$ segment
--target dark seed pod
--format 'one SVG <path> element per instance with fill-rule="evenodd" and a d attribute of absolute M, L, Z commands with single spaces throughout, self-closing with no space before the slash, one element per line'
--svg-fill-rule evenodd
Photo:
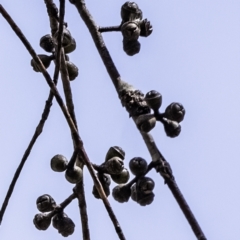
<path fill-rule="evenodd" d="M 133 41 L 129 41 L 125 39 L 123 39 L 123 49 L 126 53 L 127 55 L 132 56 L 140 52 L 141 44 L 140 45 L 139 41 L 135 40 Z"/>
<path fill-rule="evenodd" d="M 124 168 L 120 174 L 115 175 L 111 175 L 112 180 L 116 183 L 118 184 L 122 184 L 127 183 L 130 177 L 129 171 L 125 168 Z"/>
<path fill-rule="evenodd" d="M 162 95 L 158 92 L 154 90 L 152 90 L 148 92 L 145 96 L 145 100 L 148 106 L 155 111 L 156 111 L 161 107 L 162 101 Z"/>
<path fill-rule="evenodd" d="M 146 160 L 140 157 L 136 157 L 132 159 L 131 159 L 129 163 L 129 167 L 133 175 L 134 174 L 135 176 L 144 175 L 147 170 L 148 165 Z"/>
<path fill-rule="evenodd" d="M 117 185 L 117 186 L 113 188 L 112 193 L 113 198 L 117 201 L 121 203 L 126 202 L 128 201 L 131 195 L 131 188 L 127 185 L 126 185 L 120 184 L 122 185 Z"/>
<path fill-rule="evenodd" d="M 146 132 L 146 133 L 150 131 L 155 127 L 156 123 L 156 119 L 154 115 L 152 114 L 145 114 L 138 116 L 138 118 L 136 119 L 136 123 L 140 131 L 145 132 Z"/>
<path fill-rule="evenodd" d="M 166 133 L 166 135 L 172 138 L 176 137 L 180 134 L 181 130 L 181 126 L 178 122 L 174 121 L 164 118 L 163 119 L 164 129 Z"/>
<path fill-rule="evenodd" d="M 180 122 L 184 119 L 185 114 L 185 110 L 182 104 L 181 103 L 177 103 L 175 102 L 173 103 L 172 103 L 166 108 L 165 113 L 165 117 L 171 120 L 175 121 L 179 123 Z"/>
<path fill-rule="evenodd" d="M 153 29 L 151 24 L 149 23 L 151 22 L 146 19 L 145 19 L 141 21 L 140 25 L 141 33 L 140 31 L 140 36 L 147 37 L 152 33 Z"/>
<path fill-rule="evenodd" d="M 78 69 L 76 65 L 69 61 L 66 61 L 66 65 L 68 72 L 69 76 L 69 80 L 71 81 L 75 79 L 78 75 Z"/>
<path fill-rule="evenodd" d="M 110 194 L 110 189 L 109 187 L 111 183 L 111 179 L 110 179 L 109 175 L 105 174 L 102 174 L 98 173 L 98 176 L 99 180 L 101 183 L 106 196 L 109 196 Z M 93 194 L 95 198 L 99 199 L 101 198 L 96 187 L 95 188 L 95 184 L 93 187 L 92 194 Z"/>
<path fill-rule="evenodd" d="M 124 167 L 124 164 L 122 159 L 118 157 L 114 157 L 110 159 L 104 163 L 105 167 L 106 170 L 108 174 L 114 175 L 119 174 L 123 171 Z"/>
<path fill-rule="evenodd" d="M 46 213 L 38 213 L 40 214 L 36 214 L 33 220 L 33 222 L 35 226 L 38 230 L 45 230 L 50 226 L 51 222 L 51 218 L 49 217 L 48 216 Z"/>
<path fill-rule="evenodd" d="M 128 22 L 124 23 L 121 27 L 121 31 L 123 36 L 125 40 L 130 41 L 134 41 L 138 39 L 140 35 L 140 27 L 137 21 L 132 21 L 134 22 Z"/>
<path fill-rule="evenodd" d="M 121 8 L 121 17 L 123 21 L 124 22 L 136 19 L 142 19 L 142 12 L 139 8 L 137 4 L 135 2 L 131 2 L 127 1 L 129 2 L 124 3 Z"/>
<path fill-rule="evenodd" d="M 63 31 L 63 33 L 62 46 L 65 48 L 72 44 L 72 37 L 70 31 L 66 28 L 64 28 Z M 54 35 L 55 40 L 57 43 L 58 34 L 59 32 L 57 31 Z"/>
<path fill-rule="evenodd" d="M 131 188 L 131 196 L 132 200 L 137 202 L 137 193 L 136 184 L 134 184 Z"/>
<path fill-rule="evenodd" d="M 45 194 L 37 198 L 36 203 L 37 207 L 40 212 L 48 212 L 54 210 L 55 206 L 56 208 L 56 203 L 54 199 L 49 195 L 47 194 Z"/>
<path fill-rule="evenodd" d="M 50 162 L 51 168 L 52 170 L 58 172 L 62 172 L 66 170 L 67 169 L 68 161 L 66 157 L 62 155 L 58 154 L 59 155 L 55 155 L 51 160 L 51 164 Z"/>
<path fill-rule="evenodd" d="M 70 44 L 64 48 L 65 54 L 67 54 L 73 52 L 76 48 L 76 42 L 74 38 L 72 38 L 71 44 Z"/>
<path fill-rule="evenodd" d="M 113 157 L 118 157 L 122 159 L 123 161 L 125 157 L 125 152 L 121 147 L 117 146 L 112 146 L 114 147 L 110 147 L 106 155 L 105 160 L 106 161 L 107 161 Z"/>
<path fill-rule="evenodd" d="M 82 181 L 83 176 L 82 169 L 80 167 L 76 166 L 75 165 L 73 169 L 67 169 L 65 173 L 65 177 L 67 180 L 69 182 L 73 184 L 75 184 Z"/>
<path fill-rule="evenodd" d="M 153 180 L 151 178 L 147 177 L 141 177 L 137 182 L 137 191 L 142 193 L 146 195 L 152 193 L 152 191 L 154 188 L 155 184 Z"/>
<path fill-rule="evenodd" d="M 52 223 L 54 228 L 56 228 L 61 235 L 65 237 L 69 236 L 69 235 L 73 234 L 75 226 L 74 222 L 63 212 L 56 214 L 53 218 Z"/>
<path fill-rule="evenodd" d="M 48 34 L 44 36 L 40 39 L 40 46 L 47 52 L 54 52 L 55 49 L 54 46 L 53 40 L 50 34 Z"/>
<path fill-rule="evenodd" d="M 44 66 L 46 69 L 50 66 L 51 62 L 54 58 L 53 55 L 49 56 L 43 54 L 39 54 L 38 56 L 42 62 Z M 32 66 L 34 71 L 39 72 L 41 72 L 37 64 L 34 60 L 33 58 L 31 61 L 31 66 Z"/>
<path fill-rule="evenodd" d="M 154 193 L 149 193 L 151 194 L 143 195 L 140 197 L 139 197 L 137 202 L 142 206 L 145 206 L 151 204 L 153 202 L 155 195 Z"/>

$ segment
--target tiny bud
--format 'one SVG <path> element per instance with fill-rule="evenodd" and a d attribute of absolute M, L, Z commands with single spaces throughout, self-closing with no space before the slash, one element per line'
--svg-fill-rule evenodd
<path fill-rule="evenodd" d="M 58 172 L 62 172 L 66 170 L 67 169 L 68 161 L 66 157 L 62 155 L 58 154 L 59 155 L 55 155 L 51 160 L 51 169 L 54 171 Z"/>
<path fill-rule="evenodd" d="M 129 171 L 125 168 L 124 168 L 120 174 L 115 175 L 111 175 L 112 180 L 116 183 L 121 184 L 127 183 L 130 177 Z"/>
<path fill-rule="evenodd" d="M 113 188 L 112 193 L 113 198 L 117 201 L 121 203 L 126 202 L 128 201 L 131 195 L 131 188 L 129 186 L 121 184 L 122 185 L 117 185 L 117 186 Z"/>
<path fill-rule="evenodd" d="M 106 170 L 108 173 L 109 174 L 113 175 L 118 174 L 120 174 L 124 168 L 124 164 L 122 159 L 118 157 L 114 157 L 110 159 L 104 163 Z"/>
<path fill-rule="evenodd" d="M 132 173 L 133 174 L 137 176 L 139 175 L 143 175 L 147 170 L 148 165 L 146 160 L 140 157 L 136 157 L 132 159 L 131 159 L 129 163 L 129 167 Z"/>

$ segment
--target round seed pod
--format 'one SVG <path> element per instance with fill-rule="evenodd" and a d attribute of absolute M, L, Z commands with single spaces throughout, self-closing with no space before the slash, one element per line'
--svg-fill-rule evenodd
<path fill-rule="evenodd" d="M 140 36 L 147 37 L 152 33 L 153 29 L 151 24 L 150 21 L 149 21 L 146 19 L 145 19 L 141 21 L 140 24 L 140 30 L 141 28 Z"/>
<path fill-rule="evenodd" d="M 164 123 L 163 121 L 164 127 L 164 129 L 166 133 L 166 135 L 172 138 L 176 137 L 180 134 L 181 130 L 181 126 L 178 122 L 174 121 L 164 118 L 163 117 Z"/>
<path fill-rule="evenodd" d="M 141 45 L 138 40 L 130 41 L 129 41 L 125 39 L 123 39 L 123 49 L 126 53 L 127 55 L 132 56 L 140 52 Z"/>
<path fill-rule="evenodd" d="M 35 226 L 38 230 L 45 230 L 50 226 L 51 222 L 51 218 L 49 217 L 48 216 L 46 213 L 38 213 L 40 214 L 36 214 L 34 217 L 33 222 Z"/>
<path fill-rule="evenodd" d="M 73 234 L 75 227 L 75 225 L 73 221 L 63 212 L 61 213 L 59 213 L 54 216 L 52 222 L 53 227 L 57 229 L 60 234 L 65 237 L 69 236 L 69 235 Z"/>
<path fill-rule="evenodd" d="M 154 90 L 152 90 L 148 92 L 145 96 L 145 100 L 148 106 L 155 111 L 156 111 L 161 107 L 162 101 L 162 95 L 158 92 Z"/>
<path fill-rule="evenodd" d="M 104 163 L 105 167 L 106 170 L 108 174 L 115 175 L 119 174 L 123 171 L 124 167 L 124 164 L 122 159 L 118 157 L 114 157 L 110 159 Z"/>
<path fill-rule="evenodd" d="M 137 191 L 142 193 L 144 194 L 148 194 L 152 193 L 153 188 L 154 190 L 155 185 L 154 181 L 151 178 L 147 177 L 141 177 L 137 182 L 136 188 L 137 186 Z"/>
<path fill-rule="evenodd" d="M 56 208 L 56 203 L 54 199 L 49 195 L 47 194 L 45 194 L 37 198 L 36 203 L 37 207 L 40 212 L 48 212 L 54 210 L 55 206 Z"/>
<path fill-rule="evenodd" d="M 54 58 L 53 55 L 49 56 L 43 54 L 39 54 L 38 56 L 42 62 L 44 66 L 46 69 L 50 66 L 51 62 Z M 41 72 L 37 64 L 34 60 L 33 58 L 31 61 L 31 66 L 32 66 L 34 71 L 39 72 Z"/>
<path fill-rule="evenodd" d="M 131 21 L 133 22 L 128 22 L 124 23 L 121 27 L 121 31 L 123 36 L 125 40 L 132 41 L 134 41 L 138 39 L 140 35 L 140 27 L 137 21 Z"/>
<path fill-rule="evenodd" d="M 141 195 L 141 197 L 138 197 L 137 203 L 138 202 L 141 206 L 145 206 L 151 204 L 153 202 L 155 195 L 154 193 L 152 193 L 145 195 Z"/>
<path fill-rule="evenodd" d="M 185 114 L 185 110 L 182 104 L 180 103 L 172 102 L 174 103 L 172 103 L 166 108 L 165 113 L 165 117 L 171 120 L 175 121 L 179 123 L 180 122 L 184 119 Z"/>
<path fill-rule="evenodd" d="M 69 47 L 67 46 L 71 45 L 72 41 L 72 37 L 70 31 L 66 28 L 63 29 L 63 34 L 62 45 L 64 48 Z M 57 31 L 54 35 L 55 40 L 57 43 L 57 40 L 59 32 Z"/>
<path fill-rule="evenodd" d="M 72 38 L 71 44 L 67 45 L 69 46 L 64 47 L 65 54 L 67 54 L 73 52 L 76 48 L 76 42 L 74 38 Z"/>
<path fill-rule="evenodd" d="M 66 65 L 68 72 L 70 82 L 71 81 L 75 79 L 78 75 L 79 72 L 77 66 L 71 62 L 70 61 L 66 61 Z"/>
<path fill-rule="evenodd" d="M 136 176 L 143 175 L 147 170 L 148 165 L 146 160 L 140 157 L 136 157 L 132 159 L 131 159 L 129 163 L 129 167 L 131 172 Z"/>
<path fill-rule="evenodd" d="M 130 177 L 129 171 L 125 168 L 124 168 L 120 174 L 115 175 L 111 175 L 112 180 L 116 183 L 118 184 L 122 184 L 127 183 Z"/>
<path fill-rule="evenodd" d="M 109 187 L 111 183 L 111 179 L 110 179 L 109 175 L 105 174 L 101 174 L 99 173 L 97 174 L 99 179 L 101 183 L 106 196 L 109 196 L 110 194 L 110 189 Z M 96 187 L 95 188 L 95 184 L 93 187 L 92 194 L 93 194 L 95 198 L 99 199 L 101 198 Z"/>
<path fill-rule="evenodd" d="M 65 177 L 67 180 L 69 182 L 73 184 L 75 184 L 82 181 L 83 176 L 82 169 L 80 167 L 76 166 L 75 165 L 73 169 L 67 169 L 65 173 Z"/>
<path fill-rule="evenodd" d="M 122 159 L 123 161 L 125 157 L 125 152 L 121 147 L 117 146 L 112 146 L 114 147 L 110 147 L 106 155 L 105 160 L 106 161 L 107 161 L 113 157 L 118 157 Z"/>
<path fill-rule="evenodd" d="M 120 184 L 113 188 L 112 193 L 113 198 L 117 201 L 121 203 L 126 202 L 128 201 L 131 195 L 131 189 L 130 187 L 126 185 Z"/>
<path fill-rule="evenodd" d="M 138 5 L 134 2 L 130 2 L 128 1 L 122 5 L 121 10 L 121 17 L 124 23 L 125 22 L 131 20 L 138 19 L 142 19 L 142 12 L 139 8 Z"/>
<path fill-rule="evenodd" d="M 62 155 L 58 154 L 56 155 L 51 159 L 51 164 L 50 162 L 51 168 L 52 170 L 58 172 L 62 172 L 66 170 L 67 169 L 68 161 L 66 157 Z"/>
<path fill-rule="evenodd" d="M 48 34 L 44 36 L 40 39 L 40 46 L 47 52 L 54 52 L 55 50 L 53 40 L 50 34 Z"/>

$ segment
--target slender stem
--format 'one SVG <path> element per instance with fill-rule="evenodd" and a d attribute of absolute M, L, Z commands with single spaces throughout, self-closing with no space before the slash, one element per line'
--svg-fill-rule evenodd
<path fill-rule="evenodd" d="M 30 142 L 16 170 L 5 197 L 0 211 L 0 225 L 1 225 L 5 211 L 7 207 L 17 181 L 20 175 L 25 163 L 27 160 L 29 155 L 37 139 L 40 135 L 42 133 L 45 122 L 47 119 L 49 115 L 52 104 L 53 98 L 54 96 L 51 89 L 47 100 L 46 101 L 42 116 L 38 124 Z M 58 76 L 59 74 L 60 62 L 56 60 L 56 64 L 54 72 L 53 82 L 57 85 Z"/>
<path fill-rule="evenodd" d="M 83 146 L 83 143 L 80 137 L 72 119 L 56 87 L 41 61 L 32 47 L 22 32 L 10 16 L 6 11 L 0 3 L 0 12 L 9 24 L 15 33 L 19 38 L 37 64 L 45 79 L 55 96 L 56 100 L 60 107 L 65 117 L 73 136 L 76 143 L 76 147 L 79 151 L 79 153 L 87 167 L 101 198 L 108 213 L 114 225 L 116 231 L 118 235 L 121 240 L 125 240 L 125 237 L 120 226 L 116 217 L 106 196 L 99 180 L 96 175 L 94 170 L 88 157 Z"/>
<path fill-rule="evenodd" d="M 98 31 L 102 33 L 103 32 L 108 32 L 117 31 L 121 31 L 121 25 L 117 25 L 119 26 L 114 26 L 104 27 L 100 27 L 99 26 Z"/>
<path fill-rule="evenodd" d="M 71 158 L 68 164 L 67 168 L 69 169 L 73 169 L 75 164 L 78 153 L 79 152 L 75 149 Z"/>
<path fill-rule="evenodd" d="M 72 194 L 60 204 L 60 207 L 63 209 L 71 203 L 73 199 L 75 199 L 77 197 L 75 193 Z"/>
<path fill-rule="evenodd" d="M 160 171 L 160 173 L 163 177 L 178 203 L 192 228 L 197 238 L 202 240 L 206 238 L 189 207 L 186 202 L 175 181 L 171 171 L 170 166 L 167 162 L 163 157 L 163 156 L 158 149 L 151 135 L 140 132 L 143 138 L 152 157 L 152 160 L 161 162 L 162 166 L 163 166 L 165 171 Z M 123 84 L 128 86 L 128 84 L 122 81 L 117 69 L 111 57 L 105 44 L 101 34 L 98 28 L 91 15 L 87 9 L 84 0 L 74 0 L 76 1 L 71 1 L 75 6 L 90 32 L 97 49 L 101 57 L 109 75 L 115 87 L 118 94 L 120 89 L 121 89 Z"/>
<path fill-rule="evenodd" d="M 75 116 L 74 107 L 72 99 L 71 87 L 70 86 L 68 74 L 66 66 L 64 52 L 62 48 L 63 30 L 65 10 L 65 0 L 60 0 L 59 25 L 58 29 L 57 44 L 57 59 L 56 63 L 57 63 L 61 66 L 60 68 L 62 80 L 65 96 L 66 102 L 68 109 L 77 129 L 77 122 Z M 90 235 L 88 223 L 88 218 L 87 211 L 84 188 L 83 179 L 78 185 L 78 192 L 77 196 L 79 203 L 81 221 L 83 238 L 85 240 L 90 240 Z M 71 159 L 68 165 L 68 168 L 73 168 L 75 164 L 77 157 L 77 151 L 75 150 Z M 53 15 L 53 16 L 49 14 L 50 24 L 51 29 L 52 29 L 52 33 L 56 32 L 52 27 L 56 26 L 58 24 L 51 24 L 57 20 L 57 16 Z M 45 1 L 48 13 L 52 13 L 51 9 L 55 9 L 55 4 L 50 0 L 48 0 L 48 5 L 46 1 Z M 83 165 L 82 161 L 78 161 L 81 168 Z M 73 145 L 75 146 L 75 141 Z"/>

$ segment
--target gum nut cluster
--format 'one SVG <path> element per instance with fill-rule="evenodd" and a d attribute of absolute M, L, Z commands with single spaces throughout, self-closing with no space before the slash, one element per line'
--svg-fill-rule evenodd
<path fill-rule="evenodd" d="M 83 176 L 82 169 L 79 167 L 75 165 L 72 167 L 70 167 L 68 161 L 66 157 L 60 154 L 56 154 L 51 160 L 50 165 L 52 170 L 56 172 L 64 172 L 65 170 L 65 177 L 67 181 L 73 184 L 75 184 L 82 181 Z"/>
<path fill-rule="evenodd" d="M 124 169 L 124 163 L 125 153 L 123 149 L 121 147 L 117 146 L 112 146 L 114 147 L 110 147 L 107 153 L 105 158 L 105 162 L 103 164 L 105 167 L 107 173 L 111 175 L 112 180 L 117 183 L 120 184 L 126 183 L 129 179 L 130 176 L 128 171 L 125 167 Z"/>
<path fill-rule="evenodd" d="M 50 214 L 46 213 L 54 210 L 56 206 L 56 202 L 55 201 L 50 195 L 46 194 L 44 194 L 37 198 L 36 202 L 37 208 L 41 213 L 36 214 L 33 220 L 33 222 L 35 226 L 38 230 L 45 230 L 50 226 L 52 217 Z"/>
<path fill-rule="evenodd" d="M 138 179 L 136 183 L 132 186 L 131 191 L 131 196 L 132 200 L 137 202 L 138 203 L 142 206 L 144 206 L 148 205 L 152 203 L 154 199 L 155 194 L 151 191 L 154 189 L 155 184 L 153 180 L 151 178 L 147 177 L 140 177 L 142 178 Z"/>
<path fill-rule="evenodd" d="M 56 52 L 55 49 L 58 41 L 57 40 L 59 32 L 57 31 L 54 35 L 53 37 L 49 34 L 43 36 L 40 40 L 40 47 L 44 49 L 47 53 L 48 52 L 53 54 L 49 56 L 44 54 L 39 54 L 38 56 L 46 69 L 50 66 L 52 60 L 54 60 Z M 73 52 L 76 48 L 76 42 L 74 38 L 71 35 L 70 31 L 65 27 L 64 26 L 63 32 L 63 36 L 62 45 L 64 49 L 65 54 L 66 54 Z M 69 61 L 69 56 L 65 55 L 65 60 L 67 69 L 69 76 L 69 80 L 74 80 L 78 75 L 78 69 L 76 65 Z M 37 63 L 32 58 L 31 62 L 31 66 L 32 66 L 34 71 L 38 72 L 42 71 L 39 68 Z"/>
<path fill-rule="evenodd" d="M 142 12 L 141 10 L 135 2 L 130 2 L 128 1 L 123 4 L 121 8 L 121 15 L 122 21 L 121 26 L 121 30 L 123 37 L 123 50 L 128 54 L 126 55 L 132 56 L 138 53 L 139 53 L 141 45 L 138 41 L 139 36 L 143 36 L 145 37 L 149 36 L 152 32 L 152 27 L 150 23 L 147 19 L 142 20 Z"/>
<path fill-rule="evenodd" d="M 170 104 L 166 109 L 164 113 L 162 114 L 159 113 L 159 108 L 161 107 L 162 103 L 162 95 L 158 92 L 154 90 L 152 90 L 147 93 L 144 98 L 147 104 L 154 112 L 156 119 L 162 122 L 164 126 L 164 130 L 165 130 L 167 136 L 172 137 L 176 137 L 180 134 L 181 130 L 181 125 L 179 124 L 184 118 L 185 114 L 185 110 L 182 104 L 178 103 L 175 102 Z"/>
<path fill-rule="evenodd" d="M 61 213 L 58 213 L 53 217 L 52 222 L 53 227 L 57 229 L 60 234 L 65 237 L 66 237 L 73 234 L 75 228 L 75 224 L 74 223 L 64 212 L 59 212 Z"/>
<path fill-rule="evenodd" d="M 108 174 L 98 173 L 97 175 L 99 179 L 99 180 L 101 183 L 106 196 L 109 196 L 110 194 L 110 188 L 111 180 L 109 175 Z M 95 184 L 93 187 L 92 194 L 93 194 L 95 198 L 99 199 L 101 198 L 96 187 L 95 188 Z"/>

